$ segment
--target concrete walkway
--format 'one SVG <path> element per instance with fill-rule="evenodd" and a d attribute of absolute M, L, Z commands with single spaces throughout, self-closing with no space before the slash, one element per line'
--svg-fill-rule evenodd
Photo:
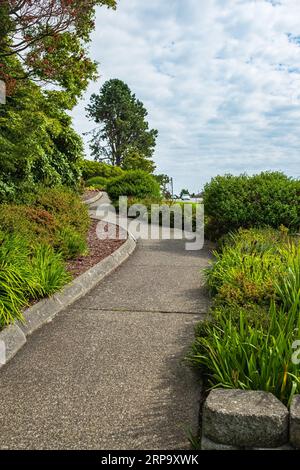
<path fill-rule="evenodd" d="M 209 253 L 207 248 L 199 252 L 185 251 L 183 241 L 141 241 L 128 261 L 102 282 L 92 291 L 49 324 L 28 338 L 28 343 L 9 364 L 0 370 L 0 449 L 189 449 L 187 430 L 196 432 L 200 387 L 195 375 L 181 362 L 193 338 L 194 325 L 207 311 L 207 299 L 202 291 L 203 277 L 200 270 L 208 264 Z"/>

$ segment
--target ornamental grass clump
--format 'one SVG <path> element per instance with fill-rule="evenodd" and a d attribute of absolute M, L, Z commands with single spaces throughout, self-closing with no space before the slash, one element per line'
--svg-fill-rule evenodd
<path fill-rule="evenodd" d="M 207 378 L 210 388 L 237 388 L 245 390 L 261 390 L 273 393 L 277 397 L 285 404 L 289 405 L 294 394 L 300 393 L 300 374 L 299 365 L 293 362 L 292 358 L 294 341 L 299 339 L 300 318 L 298 306 L 294 306 L 288 311 L 281 307 L 277 307 L 273 301 L 269 311 L 269 320 L 267 326 L 257 324 L 253 326 L 241 311 L 237 322 L 232 316 L 218 314 L 215 322 L 206 323 L 205 334 L 196 338 L 188 359 L 193 366 L 203 371 Z"/>
<path fill-rule="evenodd" d="M 44 297 L 52 294 L 63 287 L 70 279 L 70 275 L 67 273 L 62 255 L 55 252 L 51 246 L 43 244 L 30 245 L 30 241 L 17 235 L 0 233 L 0 328 L 13 323 L 17 320 L 23 321 L 22 310 L 29 305 L 30 301 Z"/>

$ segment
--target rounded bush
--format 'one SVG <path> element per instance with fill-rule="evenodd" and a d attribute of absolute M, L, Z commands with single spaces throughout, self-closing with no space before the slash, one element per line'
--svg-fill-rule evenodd
<path fill-rule="evenodd" d="M 141 170 L 132 170 L 126 172 L 121 176 L 115 178 L 108 183 L 106 189 L 109 196 L 113 201 L 117 201 L 120 196 L 125 196 L 134 197 L 139 199 L 148 198 L 161 198 L 160 190 L 160 186 L 153 176 Z"/>
<path fill-rule="evenodd" d="M 203 195 L 205 210 L 207 218 L 207 233 L 213 238 L 217 238 L 221 235 L 242 227 L 247 228 L 251 227 L 270 226 L 278 229 L 281 224 L 296 232 L 300 226 L 300 181 L 290 178 L 279 172 L 264 172 L 253 176 L 242 175 L 238 176 L 228 175 L 215 177 L 205 186 Z"/>

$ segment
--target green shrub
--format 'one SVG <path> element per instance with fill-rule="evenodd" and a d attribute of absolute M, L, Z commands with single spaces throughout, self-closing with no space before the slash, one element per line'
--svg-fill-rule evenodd
<path fill-rule="evenodd" d="M 141 170 L 131 170 L 124 173 L 123 175 L 113 179 L 107 184 L 107 191 L 112 201 L 116 202 L 120 196 L 128 196 L 138 198 L 140 199 L 149 198 L 159 199 L 161 196 L 160 191 L 160 187 L 154 177 L 147 173 Z"/>
<path fill-rule="evenodd" d="M 259 229 L 246 230 L 240 229 L 238 233 L 227 236 L 221 244 L 220 250 L 214 252 L 215 258 L 212 267 L 206 270 L 207 284 L 211 292 L 215 297 L 215 304 L 228 305 L 232 304 L 240 306 L 255 304 L 269 306 L 271 300 L 277 298 L 277 284 L 280 278 L 285 275 L 291 254 L 290 249 L 294 244 L 289 241 L 285 232 L 279 232 L 272 229 Z"/>
<path fill-rule="evenodd" d="M 5 182 L 3 178 L 3 177 L 0 176 L 0 203 L 1 203 L 13 200 L 16 198 L 16 188 L 15 184 L 11 182 L 9 183 Z"/>
<path fill-rule="evenodd" d="M 223 234 L 240 228 L 259 227 L 267 225 L 276 228 L 283 225 L 296 232 L 300 226 L 300 180 L 294 180 L 278 172 L 265 172 L 254 176 L 243 175 L 239 176 L 228 175 L 215 177 L 205 187 L 203 195 L 205 210 L 207 218 L 206 235 L 215 239 Z"/>
<path fill-rule="evenodd" d="M 179 206 L 182 212 L 182 223 L 181 227 L 184 228 L 185 219 L 184 214 L 184 207 L 188 204 L 191 206 L 192 212 L 192 227 L 194 231 L 196 228 L 196 209 L 198 205 L 197 203 L 188 203 L 175 202 L 168 200 L 162 200 L 161 196 L 158 198 L 144 198 L 142 199 L 134 197 L 128 197 L 128 208 L 134 205 L 142 205 L 147 208 L 148 218 L 149 224 L 151 221 L 151 205 L 167 206 L 170 210 L 170 227 L 174 229 L 175 222 L 174 211 Z M 162 211 L 160 211 L 159 218 L 159 224 L 162 225 L 163 218 Z"/>
<path fill-rule="evenodd" d="M 72 228 L 67 226 L 67 227 L 61 229 L 58 236 L 58 248 L 62 255 L 64 259 L 73 259 L 79 256 L 79 255 L 83 255 L 87 253 L 87 243 L 85 238 L 75 230 Z"/>
<path fill-rule="evenodd" d="M 84 160 L 82 164 L 82 175 L 85 181 L 95 177 L 111 178 L 119 176 L 124 172 L 120 167 L 94 161 Z"/>
<path fill-rule="evenodd" d="M 77 253 L 80 254 L 85 251 L 87 233 L 90 225 L 90 220 L 87 207 L 81 201 L 77 194 L 67 189 L 56 188 L 54 189 L 40 189 L 38 193 L 31 197 L 31 202 L 32 206 L 26 205 L 0 205 L 0 229 L 6 233 L 19 234 L 29 240 L 33 244 L 38 243 L 47 244 L 64 253 L 67 258 L 75 256 L 76 249 L 74 245 L 77 245 Z M 69 252 L 68 245 L 69 242 L 72 246 Z"/>
<path fill-rule="evenodd" d="M 276 308 L 274 303 L 270 306 L 269 319 L 267 328 L 257 323 L 254 328 L 249 322 L 249 317 L 245 318 L 244 313 L 240 312 L 238 323 L 229 316 L 219 314 L 216 323 L 205 323 L 205 334 L 197 336 L 188 359 L 192 365 L 206 374 L 211 387 L 236 388 L 247 390 L 263 390 L 272 393 L 288 406 L 294 394 L 300 393 L 300 383 L 299 366 L 292 363 L 293 342 L 299 338 L 298 333 L 300 326 L 299 308 L 295 307 L 288 311 L 281 308 Z"/>
<path fill-rule="evenodd" d="M 109 178 L 106 178 L 98 176 L 96 177 L 91 178 L 86 182 L 86 186 L 96 188 L 94 189 L 106 190 L 106 186 L 109 181 L 110 181 Z"/>
<path fill-rule="evenodd" d="M 5 204 L 0 206 L 0 230 L 7 233 L 18 234 L 34 243 L 37 239 L 41 242 L 52 244 L 55 239 L 55 235 L 58 228 L 58 222 L 52 214 L 43 209 L 26 206 L 24 205 Z"/>
<path fill-rule="evenodd" d="M 52 189 L 40 189 L 32 202 L 33 205 L 40 209 L 44 209 L 55 217 L 61 227 L 69 226 L 73 228 L 85 237 L 90 225 L 90 219 L 88 213 L 88 208 L 82 202 L 78 195 L 72 191 L 65 188 L 54 188 Z"/>
<path fill-rule="evenodd" d="M 101 163 L 94 161 L 88 160 L 84 160 L 81 165 L 82 172 L 82 176 L 84 180 L 87 180 L 100 174 L 101 172 L 101 167 L 102 169 Z"/>

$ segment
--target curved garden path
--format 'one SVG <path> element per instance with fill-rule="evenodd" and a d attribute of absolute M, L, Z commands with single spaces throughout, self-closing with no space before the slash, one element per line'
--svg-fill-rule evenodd
<path fill-rule="evenodd" d="M 129 260 L 103 281 L 92 291 L 30 337 L 26 345 L 0 372 L 0 449 L 184 449 L 189 447 L 188 431 L 196 432 L 197 426 L 200 386 L 192 372 L 183 364 L 182 360 L 193 338 L 194 325 L 207 311 L 207 299 L 202 291 L 203 277 L 200 270 L 208 264 L 209 254 L 207 247 L 200 252 L 184 251 L 184 241 L 140 241 Z"/>

